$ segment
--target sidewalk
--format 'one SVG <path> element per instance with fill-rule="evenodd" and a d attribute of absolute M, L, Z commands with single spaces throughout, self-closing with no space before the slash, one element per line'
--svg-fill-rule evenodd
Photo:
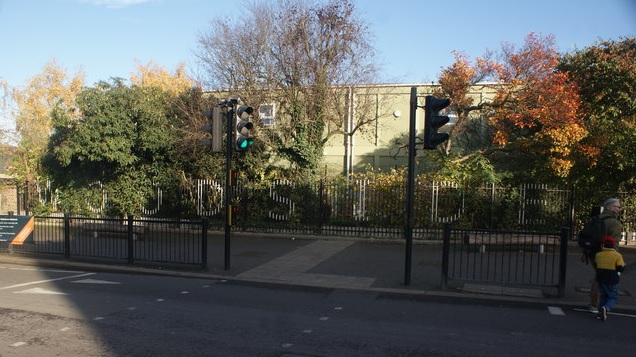
<path fill-rule="evenodd" d="M 589 288 L 593 274 L 591 267 L 580 262 L 578 249 L 573 246 L 568 257 L 565 298 L 557 298 L 537 288 L 525 289 L 475 283 L 465 284 L 460 288 L 441 290 L 441 273 L 442 251 L 441 243 L 427 243 L 417 242 L 413 244 L 410 284 L 405 286 L 405 244 L 403 240 L 365 240 L 357 238 L 299 237 L 252 233 L 232 233 L 230 249 L 229 269 L 225 269 L 225 240 L 222 233 L 215 232 L 210 234 L 208 261 L 208 269 L 204 271 L 186 271 L 86 263 L 58 260 L 40 260 L 22 257 L 0 255 L 0 263 L 63 266 L 69 268 L 140 272 L 275 284 L 357 290 L 411 297 L 444 297 L 482 299 L 553 304 L 583 308 L 587 306 Z M 632 264 L 636 262 L 636 246 L 621 246 L 620 250 L 624 257 L 627 267 L 619 285 L 621 293 L 615 310 L 636 313 L 636 269 L 632 269 Z"/>
<path fill-rule="evenodd" d="M 299 237 L 262 234 L 232 233 L 230 269 L 224 270 L 224 240 L 222 236 L 214 236 L 208 265 L 210 274 L 233 279 L 270 283 L 362 290 L 390 294 L 401 294 L 409 296 L 441 296 L 478 298 L 517 301 L 548 302 L 585 308 L 589 302 L 589 289 L 593 275 L 592 267 L 580 261 L 578 247 L 571 247 L 568 257 L 565 298 L 558 298 L 545 293 L 539 288 L 515 288 L 475 283 L 466 284 L 460 289 L 441 289 L 441 278 L 442 247 L 440 242 L 429 243 L 417 242 L 413 244 L 410 284 L 405 286 L 405 244 L 403 240 L 365 240 L 357 238 Z M 615 309 L 636 311 L 636 275 L 629 265 L 636 262 L 636 245 L 619 247 L 628 267 L 621 280 L 619 301 Z"/>

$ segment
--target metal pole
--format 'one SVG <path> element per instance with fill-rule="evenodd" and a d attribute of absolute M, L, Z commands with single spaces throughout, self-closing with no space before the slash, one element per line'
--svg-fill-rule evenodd
<path fill-rule="evenodd" d="M 64 213 L 64 257 L 69 260 L 71 251 L 70 246 L 70 218 L 68 213 Z"/>
<path fill-rule="evenodd" d="M 408 154 L 408 170 L 406 192 L 406 219 L 404 232 L 406 245 L 405 254 L 405 262 L 404 285 L 410 285 L 412 260 L 412 242 L 413 238 L 414 214 L 413 210 L 414 206 L 414 201 L 415 159 L 416 151 L 415 146 L 417 99 L 417 87 L 411 87 L 410 104 L 409 131 Z"/>
<path fill-rule="evenodd" d="M 226 116 L 227 121 L 226 138 L 226 174 L 225 197 L 225 208 L 226 212 L 225 229 L 224 270 L 230 270 L 231 246 L 231 194 L 231 171 L 232 149 L 232 127 L 233 118 L 236 108 L 236 104 L 232 104 L 232 106 L 227 109 Z"/>
<path fill-rule="evenodd" d="M 128 264 L 133 264 L 134 262 L 134 240 L 133 219 L 132 215 L 128 215 L 127 220 L 127 229 L 128 251 L 128 259 L 127 257 Z"/>
<path fill-rule="evenodd" d="M 441 273 L 442 271 L 441 285 L 441 289 L 444 290 L 447 288 L 448 277 L 449 265 L 450 238 L 451 232 L 451 227 L 449 223 L 445 223 L 443 227 L 443 241 L 442 262 L 442 266 Z"/>
<path fill-rule="evenodd" d="M 560 234 L 560 242 L 559 273 L 558 292 L 558 296 L 561 298 L 565 297 L 566 280 L 567 274 L 568 240 L 570 236 L 570 230 L 566 227 L 562 227 Z"/>
<path fill-rule="evenodd" d="M 202 240 L 202 244 L 201 247 L 202 253 L 201 257 L 202 261 L 202 265 L 203 269 L 207 269 L 208 255 L 208 223 L 206 219 L 202 219 L 201 221 L 202 237 L 201 235 Z"/>

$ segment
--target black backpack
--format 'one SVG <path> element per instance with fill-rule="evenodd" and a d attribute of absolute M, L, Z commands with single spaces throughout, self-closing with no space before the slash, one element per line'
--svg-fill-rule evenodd
<path fill-rule="evenodd" d="M 578 241 L 579 246 L 583 249 L 587 256 L 592 255 L 601 250 L 600 243 L 601 239 L 605 233 L 605 228 L 604 221 L 606 217 L 601 218 L 599 215 L 593 217 L 584 225 L 583 229 L 579 232 Z"/>

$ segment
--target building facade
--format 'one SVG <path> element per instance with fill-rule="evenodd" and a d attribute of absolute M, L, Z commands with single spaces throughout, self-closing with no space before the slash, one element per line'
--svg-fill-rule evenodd
<path fill-rule="evenodd" d="M 369 168 L 379 169 L 385 171 L 392 168 L 406 166 L 408 162 L 406 147 L 409 135 L 411 88 L 415 87 L 417 91 L 417 102 L 418 108 L 415 113 L 416 131 L 416 136 L 422 137 L 424 128 L 424 97 L 440 89 L 438 84 L 413 84 L 356 85 L 351 87 L 346 98 L 347 116 L 343 118 L 345 131 L 350 132 L 360 123 L 367 123 L 354 131 L 352 135 L 336 136 L 330 139 L 324 149 L 323 163 L 327 172 L 331 174 L 347 174 L 365 171 Z M 487 101 L 494 97 L 495 92 L 489 84 L 475 85 L 467 95 L 473 97 L 475 104 Z M 441 131 L 446 130 L 454 124 L 453 112 L 449 112 L 451 120 Z"/>

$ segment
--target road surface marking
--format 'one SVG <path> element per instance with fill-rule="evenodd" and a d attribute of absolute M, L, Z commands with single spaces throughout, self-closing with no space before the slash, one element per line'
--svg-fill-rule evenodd
<path fill-rule="evenodd" d="M 19 291 L 14 292 L 14 294 L 37 294 L 56 295 L 66 295 L 66 293 L 61 292 L 53 290 L 49 290 L 40 288 L 34 288 L 32 289 L 31 289 Z"/>
<path fill-rule="evenodd" d="M 56 281 L 62 280 L 73 279 L 81 277 L 88 276 L 96 274 L 97 273 L 86 273 L 84 274 L 76 275 L 72 276 L 64 277 L 53 279 L 51 279 L 36 281 L 25 283 L 12 285 L 4 287 L 1 287 L 0 290 L 4 290 L 9 289 L 25 286 L 38 284 Z"/>
<path fill-rule="evenodd" d="M 60 295 L 67 295 L 66 293 L 57 291 L 49 290 L 41 288 L 36 287 L 31 289 L 20 291 L 15 292 L 13 293 L 20 294 L 41 294 Z"/>
<path fill-rule="evenodd" d="M 121 284 L 120 282 L 116 282 L 103 280 L 91 279 L 84 279 L 80 280 L 72 281 L 71 283 L 90 284 Z"/>
<path fill-rule="evenodd" d="M 609 312 L 608 310 L 607 314 L 610 315 L 620 316 L 636 318 L 636 315 L 632 314 L 619 313 L 615 312 Z M 596 312 L 592 311 L 588 310 L 590 309 L 585 309 L 575 308 L 572 310 L 582 312 L 590 312 L 596 314 Z"/>
<path fill-rule="evenodd" d="M 551 315 L 554 315 L 565 316 L 565 314 L 562 308 L 553 306 L 548 306 L 548 310 Z"/>

